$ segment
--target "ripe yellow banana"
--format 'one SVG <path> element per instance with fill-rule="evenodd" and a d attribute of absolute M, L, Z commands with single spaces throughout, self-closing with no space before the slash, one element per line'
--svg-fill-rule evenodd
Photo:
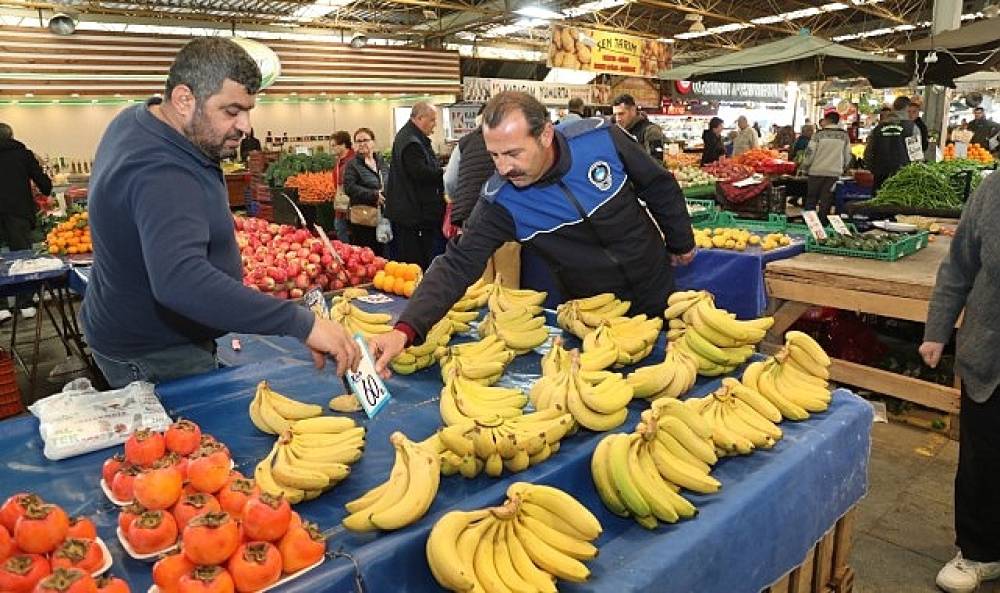
<path fill-rule="evenodd" d="M 291 426 L 292 432 L 296 434 L 308 434 L 312 433 L 323 434 L 332 434 L 345 432 L 356 427 L 355 421 L 349 417 L 339 416 L 325 416 L 311 418 L 295 421 Z M 361 434 L 364 434 L 363 427 Z"/>
<path fill-rule="evenodd" d="M 584 535 L 586 539 L 593 540 L 600 536 L 602 528 L 597 518 L 582 504 L 569 494 L 557 488 L 549 486 L 524 482 L 514 482 L 507 488 L 507 496 L 512 499 L 516 498 L 542 507 L 562 517 Z"/>
<path fill-rule="evenodd" d="M 274 478 L 271 470 L 273 461 L 277 451 L 277 443 L 268 455 L 256 465 L 254 473 L 255 483 L 260 487 L 262 491 L 275 496 L 282 496 L 289 501 L 290 504 L 296 504 L 302 501 L 305 494 L 303 490 L 279 485 Z"/>
<path fill-rule="evenodd" d="M 502 526 L 504 533 L 504 537 L 512 563 L 518 574 L 536 590 L 542 593 L 557 593 L 554 583 L 554 577 L 536 566 L 529 556 L 515 533 L 512 521 L 505 521 Z"/>
<path fill-rule="evenodd" d="M 444 587 L 453 591 L 471 591 L 477 583 L 474 574 L 467 573 L 459 555 L 458 542 L 459 537 L 472 524 L 490 517 L 490 510 L 485 509 L 468 512 L 460 511 L 451 511 L 442 516 L 431 529 L 425 548 L 428 563 L 436 580 Z"/>
<path fill-rule="evenodd" d="M 786 348 L 789 358 L 805 370 L 807 374 L 816 377 L 825 381 L 829 379 L 829 371 L 827 367 L 816 360 L 813 354 L 808 352 L 798 343 L 791 343 Z"/>
<path fill-rule="evenodd" d="M 651 514 L 659 520 L 672 523 L 677 521 L 679 517 L 673 506 L 668 502 L 672 493 L 662 481 L 658 474 L 654 476 L 646 473 L 639 462 L 639 450 L 644 438 L 639 434 L 631 434 L 620 439 L 627 444 L 627 448 L 624 471 L 649 509 Z"/>
<path fill-rule="evenodd" d="M 573 582 L 583 582 L 587 580 L 591 571 L 581 562 L 555 549 L 532 532 L 527 529 L 518 521 L 512 521 L 515 534 L 533 563 L 545 571 L 559 578 Z"/>
<path fill-rule="evenodd" d="M 266 381 L 262 381 L 256 389 L 263 399 L 270 403 L 274 410 L 283 417 L 288 420 L 298 420 L 322 415 L 323 411 L 322 406 L 315 404 L 308 404 L 300 402 L 278 393 L 272 390 Z"/>
<path fill-rule="evenodd" d="M 499 521 L 493 534 L 493 565 L 504 589 L 513 593 L 535 593 L 538 589 L 521 577 L 513 563 L 507 533 L 507 528 L 509 521 Z"/>
<path fill-rule="evenodd" d="M 401 443 L 393 442 L 395 453 L 394 463 L 385 490 L 371 505 L 346 516 L 343 520 L 344 527 L 352 531 L 364 532 L 376 529 L 376 525 L 371 520 L 372 515 L 385 511 L 393 506 L 400 505 L 407 492 L 409 484 L 408 460 Z"/>
<path fill-rule="evenodd" d="M 785 339 L 787 344 L 797 346 L 804 350 L 819 366 L 825 367 L 829 367 L 831 363 L 830 358 L 818 343 L 809 335 L 799 331 L 790 331 L 785 333 Z"/>
<path fill-rule="evenodd" d="M 406 470 L 408 478 L 406 491 L 402 499 L 405 503 L 382 507 L 375 503 L 369 520 L 376 527 L 383 530 L 395 530 L 411 524 L 419 519 L 427 512 L 437 493 L 440 479 L 440 463 L 437 455 L 420 447 L 397 431 L 390 437 L 391 441 L 400 441 L 406 456 L 407 465 Z"/>

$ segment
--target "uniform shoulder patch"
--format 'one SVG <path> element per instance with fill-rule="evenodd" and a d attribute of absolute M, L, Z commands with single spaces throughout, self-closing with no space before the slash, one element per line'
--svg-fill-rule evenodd
<path fill-rule="evenodd" d="M 611 188 L 613 182 L 611 168 L 608 162 L 602 160 L 592 163 L 589 168 L 587 176 L 589 181 L 602 192 L 607 191 Z"/>

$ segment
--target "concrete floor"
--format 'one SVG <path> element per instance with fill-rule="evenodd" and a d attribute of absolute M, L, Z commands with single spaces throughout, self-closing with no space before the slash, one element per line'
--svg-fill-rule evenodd
<path fill-rule="evenodd" d="M 942 436 L 905 425 L 877 423 L 873 426 L 869 494 L 861 503 L 851 563 L 856 573 L 855 593 L 932 593 L 938 591 L 933 579 L 940 567 L 954 556 L 952 513 L 953 482 L 958 456 L 957 443 Z M 65 360 L 66 352 L 45 318 L 39 368 L 38 397 L 59 391 L 65 381 L 49 381 L 49 371 Z M 19 324 L 19 342 L 29 342 L 33 335 L 33 321 Z M 0 345 L 8 346 L 10 337 L 10 322 L 0 325 Z M 1000 593 L 1000 582 L 981 587 L 981 593 Z M 18 380 L 23 394 L 28 384 L 23 373 L 18 372 Z M 22 345 L 21 350 L 27 358 L 30 347 Z"/>

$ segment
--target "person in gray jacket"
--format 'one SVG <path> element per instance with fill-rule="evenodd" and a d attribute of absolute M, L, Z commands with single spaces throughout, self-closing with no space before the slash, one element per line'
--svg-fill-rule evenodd
<path fill-rule="evenodd" d="M 956 543 L 960 551 L 937 575 L 937 585 L 950 593 L 973 593 L 982 582 L 1000 578 L 1000 419 L 1000 328 L 996 306 L 1000 301 L 1000 244 L 996 240 L 1000 227 L 996 206 L 1000 200 L 1000 175 L 994 174 L 985 179 L 966 204 L 948 254 L 939 268 L 925 328 L 924 341 L 918 350 L 928 366 L 936 367 L 964 308 L 964 317 L 957 337 L 955 369 L 961 380 L 959 460 L 954 494 Z"/>
<path fill-rule="evenodd" d="M 839 126 L 840 115 L 836 112 L 832 112 L 825 116 L 822 129 L 814 133 L 807 146 L 802 168 L 807 174 L 807 192 L 804 206 L 805 210 L 816 210 L 822 223 L 826 225 L 829 212 L 833 202 L 834 194 L 833 189 L 838 179 L 847 169 L 851 161 L 851 145 L 849 136 L 845 130 Z"/>

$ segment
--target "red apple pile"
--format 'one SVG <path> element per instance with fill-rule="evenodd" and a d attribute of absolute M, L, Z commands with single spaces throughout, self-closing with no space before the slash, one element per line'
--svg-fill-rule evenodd
<path fill-rule="evenodd" d="M 312 236 L 308 230 L 268 222 L 262 219 L 234 216 L 237 244 L 240 249 L 244 275 L 243 283 L 250 288 L 271 294 L 279 298 L 301 299 L 305 292 L 314 287 L 324 290 L 336 290 L 371 282 L 377 272 L 385 267 L 386 259 L 375 256 L 371 248 L 355 246 L 335 240 L 331 243 L 343 262 L 342 266 L 317 237 Z"/>

